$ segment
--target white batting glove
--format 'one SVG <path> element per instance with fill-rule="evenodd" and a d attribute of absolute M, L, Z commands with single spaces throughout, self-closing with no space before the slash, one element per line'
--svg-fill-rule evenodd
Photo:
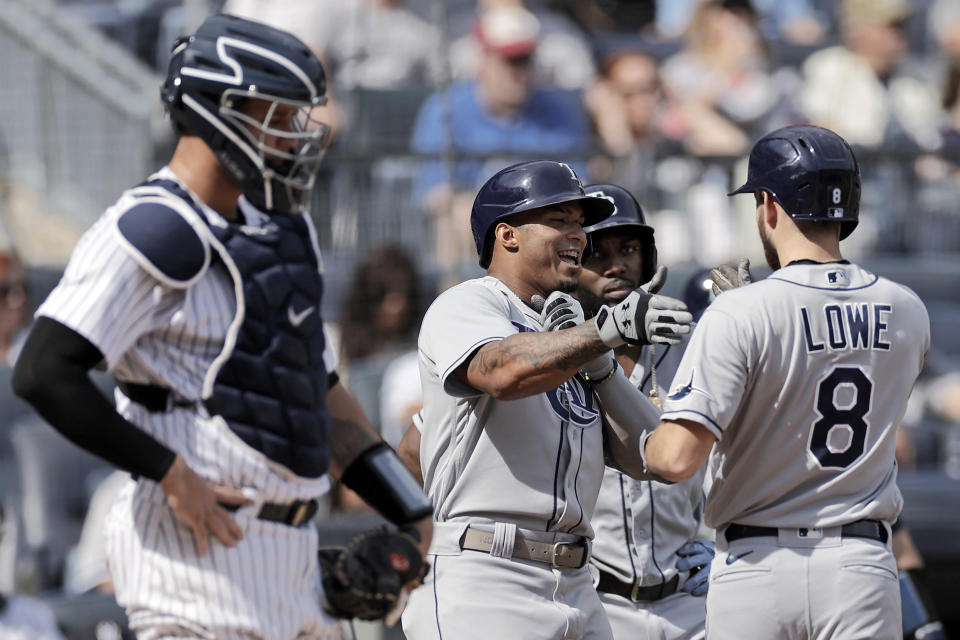
<path fill-rule="evenodd" d="M 739 259 L 736 267 L 730 264 L 723 264 L 710 270 L 710 277 L 713 283 L 712 288 L 715 295 L 718 295 L 724 291 L 736 288 L 752 283 L 752 276 L 749 269 L 750 263 L 748 258 Z"/>
<path fill-rule="evenodd" d="M 545 301 L 541 296 L 535 295 L 531 301 L 535 309 L 540 301 L 540 321 L 543 326 L 543 331 L 547 332 L 555 330 L 571 328 L 586 321 L 581 304 L 574 298 L 568 294 L 555 290 Z"/>
<path fill-rule="evenodd" d="M 613 307 L 603 306 L 594 320 L 602 341 L 612 348 L 627 344 L 641 345 L 658 343 L 663 344 L 680 344 L 684 335 L 689 333 L 693 318 L 682 301 L 670 297 L 653 294 L 661 288 L 666 278 L 666 267 L 661 266 L 651 281 L 630 293 L 623 301 Z"/>
<path fill-rule="evenodd" d="M 545 301 L 540 295 L 534 295 L 531 300 L 531 305 L 536 309 L 540 310 L 540 321 L 545 332 L 571 328 L 585 322 L 585 316 L 581 305 L 577 300 L 568 294 L 555 290 Z M 605 380 L 613 370 L 615 363 L 612 352 L 608 352 L 585 364 L 581 371 L 587 381 Z"/>

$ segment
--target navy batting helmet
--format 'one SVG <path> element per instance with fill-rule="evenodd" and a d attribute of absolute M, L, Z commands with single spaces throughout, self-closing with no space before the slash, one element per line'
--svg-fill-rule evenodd
<path fill-rule="evenodd" d="M 825 128 L 809 125 L 795 125 L 776 130 L 762 137 L 754 146 L 749 156 L 748 175 L 746 183 L 728 195 L 764 190 L 770 192 L 790 217 L 797 220 L 841 222 L 840 240 L 846 238 L 858 224 L 861 183 L 859 165 L 848 143 L 837 134 Z"/>
<path fill-rule="evenodd" d="M 572 202 L 580 202 L 585 219 L 585 226 L 592 225 L 611 215 L 614 209 L 613 204 L 605 199 L 586 196 L 580 179 L 570 166 L 559 162 L 542 160 L 518 163 L 499 171 L 482 186 L 474 201 L 471 217 L 471 226 L 479 257 L 480 267 L 487 268 L 491 262 L 493 247 L 493 232 L 498 222 L 509 216 L 546 206 Z"/>
<path fill-rule="evenodd" d="M 614 204 L 614 213 L 597 223 L 584 228 L 588 235 L 601 230 L 611 228 L 627 228 L 638 234 L 643 244 L 641 284 L 648 282 L 653 276 L 656 269 L 658 258 L 654 237 L 654 228 L 646 224 L 644 213 L 641 206 L 630 192 L 623 188 L 612 184 L 597 184 L 584 187 L 585 195 L 606 199 Z M 589 257 L 585 254 L 584 261 Z"/>
<path fill-rule="evenodd" d="M 305 208 L 329 134 L 329 126 L 313 119 L 314 109 L 326 103 L 326 77 L 320 61 L 308 47 L 291 34 L 256 22 L 228 15 L 213 15 L 205 20 L 194 35 L 179 40 L 173 48 L 166 78 L 161 89 L 161 97 L 177 131 L 198 136 L 212 149 L 225 169 L 253 203 L 264 210 L 285 213 L 297 212 Z M 290 128 L 275 126 L 276 112 L 281 107 L 298 109 Z M 253 99 L 269 104 L 263 117 L 253 117 L 242 109 L 244 101 Z"/>

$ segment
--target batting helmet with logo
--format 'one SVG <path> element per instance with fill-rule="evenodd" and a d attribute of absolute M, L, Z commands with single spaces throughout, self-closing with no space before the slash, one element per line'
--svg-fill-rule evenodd
<path fill-rule="evenodd" d="M 560 162 L 542 160 L 518 163 L 499 171 L 482 186 L 474 201 L 471 216 L 471 226 L 479 257 L 480 267 L 487 268 L 491 262 L 493 247 L 493 232 L 498 222 L 509 216 L 547 206 L 579 201 L 585 218 L 585 226 L 592 225 L 611 215 L 614 209 L 613 204 L 605 199 L 586 196 L 580 179 L 570 166 Z"/>
<path fill-rule="evenodd" d="M 606 199 L 614 205 L 614 212 L 608 217 L 593 225 L 584 228 L 588 234 L 611 228 L 623 228 L 637 234 L 642 242 L 642 272 L 640 285 L 648 282 L 653 276 L 656 269 L 658 258 L 654 237 L 654 228 L 646 224 L 644 213 L 641 206 L 630 192 L 623 188 L 612 184 L 598 184 L 584 187 L 585 194 L 589 196 Z M 590 256 L 584 254 L 584 262 Z"/>
<path fill-rule="evenodd" d="M 861 183 L 859 165 L 848 143 L 836 133 L 825 128 L 809 125 L 793 125 L 773 131 L 757 141 L 750 153 L 747 180 L 742 186 L 728 194 L 751 193 L 762 190 L 770 193 L 790 217 L 797 220 L 841 222 L 840 240 L 846 238 L 858 224 Z"/>
<path fill-rule="evenodd" d="M 197 135 L 212 149 L 225 169 L 253 203 L 264 210 L 285 213 L 297 212 L 304 209 L 313 186 L 319 162 L 325 150 L 330 127 L 314 119 L 314 110 L 326 103 L 326 78 L 321 62 L 309 48 L 293 35 L 260 23 L 228 15 L 217 14 L 206 19 L 194 35 L 179 40 L 173 48 L 166 78 L 161 89 L 162 101 L 179 133 Z M 269 105 L 263 117 L 252 117 L 243 107 L 248 100 L 257 100 Z M 287 112 L 291 108 L 297 110 L 290 127 L 277 125 L 279 108 Z"/>

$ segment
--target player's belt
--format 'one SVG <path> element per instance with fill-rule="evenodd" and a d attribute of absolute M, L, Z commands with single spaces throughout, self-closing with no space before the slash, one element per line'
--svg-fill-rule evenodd
<path fill-rule="evenodd" d="M 518 535 L 514 539 L 514 545 L 511 557 L 521 559 L 548 564 L 558 568 L 583 568 L 589 558 L 589 547 L 584 541 L 566 542 L 541 542 L 524 538 Z M 492 550 L 494 534 L 490 532 L 468 527 L 462 537 L 460 544 L 460 549 L 488 552 Z"/>
<path fill-rule="evenodd" d="M 871 539 L 879 541 L 883 544 L 887 543 L 888 535 L 886 527 L 880 521 L 864 519 L 840 526 L 842 537 L 854 537 Z M 748 537 L 779 536 L 779 528 L 750 526 L 734 523 L 727 526 L 724 532 L 724 536 L 728 542 Z M 811 529 L 798 528 L 789 530 L 798 532 L 802 538 Z"/>
<path fill-rule="evenodd" d="M 132 401 L 143 406 L 151 413 L 160 413 L 168 411 L 175 407 L 196 407 L 196 402 L 183 399 L 172 393 L 170 389 L 160 386 L 117 381 L 118 389 Z"/>
<path fill-rule="evenodd" d="M 298 527 L 310 521 L 316 514 L 319 508 L 318 500 L 313 499 L 305 501 L 297 501 L 285 504 L 273 503 L 263 503 L 257 517 L 263 520 L 278 522 L 294 527 Z M 225 504 L 219 503 L 223 508 L 231 512 L 237 511 L 242 505 Z"/>
<path fill-rule="evenodd" d="M 676 593 L 679 585 L 679 575 L 675 575 L 670 581 L 654 585 L 641 586 L 635 583 L 623 582 L 613 575 L 603 570 L 599 570 L 599 581 L 597 585 L 597 591 L 618 595 L 634 602 L 643 601 L 655 601 Z"/>

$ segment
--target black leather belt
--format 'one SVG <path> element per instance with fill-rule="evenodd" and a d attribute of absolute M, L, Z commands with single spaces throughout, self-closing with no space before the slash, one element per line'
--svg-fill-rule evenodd
<path fill-rule="evenodd" d="M 621 581 L 610 573 L 600 570 L 597 591 L 619 595 L 634 602 L 643 601 L 653 601 L 661 599 L 677 592 L 679 583 L 679 575 L 675 575 L 671 580 L 661 584 L 646 586 Z"/>
<path fill-rule="evenodd" d="M 872 520 L 861 520 L 841 526 L 841 536 L 846 537 L 856 537 L 877 540 L 886 545 L 888 537 L 887 529 L 880 521 Z M 723 533 L 728 542 L 748 537 L 779 536 L 779 529 L 770 527 L 760 527 L 744 525 L 734 523 L 727 526 Z M 803 528 L 797 528 L 799 537 L 804 537 L 809 529 Z"/>
<path fill-rule="evenodd" d="M 172 394 L 171 390 L 161 386 L 117 381 L 118 389 L 132 401 L 143 406 L 151 413 L 160 413 L 168 411 L 173 407 L 196 407 L 196 402 L 183 399 Z"/>
<path fill-rule="evenodd" d="M 295 527 L 299 527 L 310 521 L 316 514 L 319 508 L 319 502 L 315 499 L 304 501 L 297 501 L 285 504 L 273 503 L 263 503 L 257 517 L 263 520 L 278 522 Z M 222 507 L 228 511 L 233 512 L 237 511 L 242 505 L 225 504 L 221 503 Z"/>

